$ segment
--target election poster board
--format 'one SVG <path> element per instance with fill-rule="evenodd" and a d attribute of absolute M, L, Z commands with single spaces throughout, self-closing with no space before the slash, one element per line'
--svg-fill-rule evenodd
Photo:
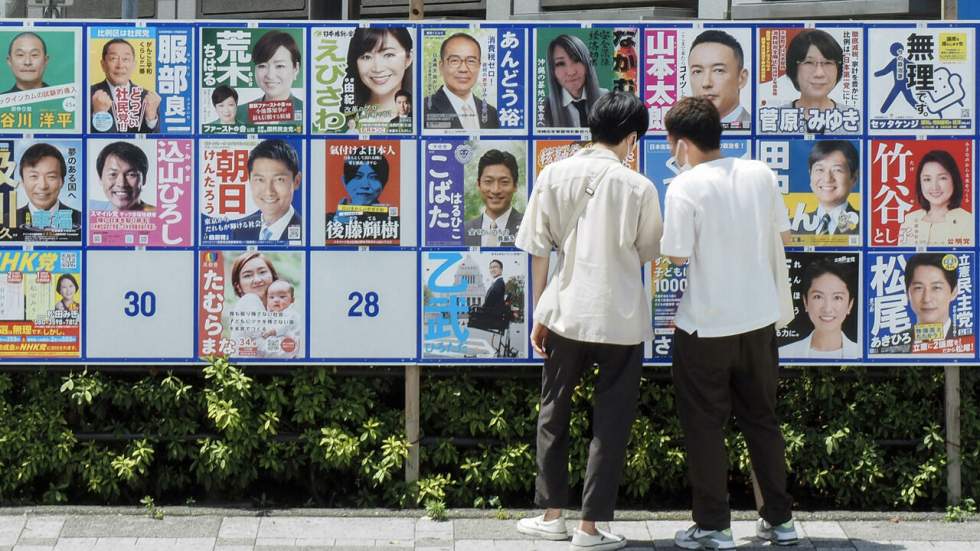
<path fill-rule="evenodd" d="M 81 251 L 60 249 L 39 251 L 0 251 L 0 358 L 11 359 L 46 358 L 81 358 L 81 307 L 83 299 L 82 256 Z"/>
<path fill-rule="evenodd" d="M 869 44 L 877 45 L 868 51 L 868 132 L 873 135 L 904 135 L 925 133 L 934 135 L 973 134 L 976 130 L 975 79 L 976 47 L 974 26 L 944 25 L 940 27 L 910 26 L 904 27 L 871 27 L 867 28 Z"/>
<path fill-rule="evenodd" d="M 863 29 L 859 27 L 835 27 L 811 28 L 785 27 L 762 27 L 757 30 L 759 55 L 757 97 L 759 123 L 758 134 L 858 134 L 864 128 L 861 114 L 864 96 L 862 68 L 864 52 Z"/>
<path fill-rule="evenodd" d="M 862 172 L 861 153 L 863 149 L 861 140 L 825 139 L 817 140 L 758 140 L 758 158 L 767 164 L 776 173 L 779 187 L 783 194 L 790 221 L 791 245 L 818 247 L 860 246 L 862 233 L 861 214 L 863 201 L 861 192 Z"/>
<path fill-rule="evenodd" d="M 533 85 L 534 103 L 534 133 L 539 134 L 557 134 L 580 133 L 588 130 L 587 113 L 599 98 L 610 91 L 624 91 L 639 96 L 639 62 L 641 34 L 638 27 L 629 25 L 615 26 L 596 25 L 589 27 L 575 25 L 539 27 L 534 29 L 534 81 Z"/>
<path fill-rule="evenodd" d="M 525 102 L 526 63 L 525 50 L 527 31 L 523 26 L 486 24 L 468 26 L 426 26 L 422 28 L 422 45 L 420 58 L 422 73 L 422 92 L 421 105 L 423 121 L 423 135 L 484 135 L 525 133 L 527 129 Z"/>
<path fill-rule="evenodd" d="M 0 50 L 7 53 L 6 63 L 0 64 L 0 134 L 25 133 L 77 134 L 81 131 L 82 47 L 82 30 L 80 26 L 38 27 L 0 26 Z"/>
<path fill-rule="evenodd" d="M 88 63 L 87 98 L 90 116 L 88 131 L 93 134 L 115 133 L 192 134 L 194 107 L 193 78 L 194 30 L 190 25 L 150 25 L 144 26 L 94 25 L 88 27 Z"/>
<path fill-rule="evenodd" d="M 787 265 L 791 286 L 795 316 L 787 326 L 777 331 L 777 340 L 780 360 L 819 361 L 829 361 L 860 360 L 863 355 L 863 336 L 860 331 L 862 313 L 861 256 L 859 252 L 840 251 L 824 252 L 809 252 L 789 251 L 787 255 Z"/>
<path fill-rule="evenodd" d="M 415 28 L 402 25 L 375 24 L 368 26 L 316 26 L 311 29 L 311 117 L 313 134 L 414 134 L 416 130 L 415 111 L 417 88 L 414 78 L 418 48 Z"/>
<path fill-rule="evenodd" d="M 198 183 L 200 211 L 199 233 L 201 245 L 277 245 L 300 246 L 304 242 L 303 216 L 306 211 L 303 191 L 304 141 L 296 138 L 269 138 L 265 139 L 211 139 L 198 141 L 200 174 Z"/>
<path fill-rule="evenodd" d="M 225 251 L 211 250 L 199 252 L 198 311 L 198 335 L 197 350 L 200 357 L 220 355 L 241 359 L 279 360 L 305 358 L 307 345 L 305 317 L 306 291 L 305 253 L 301 251 Z"/>
<path fill-rule="evenodd" d="M 952 358 L 974 358 L 976 354 L 975 313 L 975 252 L 930 252 L 909 253 L 893 252 L 871 252 L 866 255 L 869 285 L 867 308 L 868 356 L 873 359 L 887 359 L 906 358 L 944 360 Z"/>
<path fill-rule="evenodd" d="M 870 140 L 869 155 L 872 162 L 870 179 L 871 215 L 869 243 L 872 247 L 927 247 L 931 248 L 972 247 L 975 243 L 975 193 L 974 186 L 975 162 L 974 141 L 967 139 L 951 140 Z"/>
<path fill-rule="evenodd" d="M 19 243 L 39 244 L 47 242 L 64 242 L 79 243 L 81 238 L 82 180 L 82 139 L 20 140 L 0 139 L 0 243 L 8 244 Z"/>
<path fill-rule="evenodd" d="M 301 27 L 262 27 L 254 28 L 201 26 L 201 65 L 201 134 L 249 133 L 303 134 L 305 130 L 306 64 L 304 58 L 306 50 L 306 29 Z"/>
<path fill-rule="evenodd" d="M 719 110 L 725 132 L 731 134 L 746 134 L 751 130 L 753 117 L 752 92 L 752 28 L 743 26 L 697 26 L 693 27 L 665 26 L 648 27 L 644 28 L 644 59 L 643 98 L 648 108 L 651 131 L 663 131 L 664 116 L 677 101 L 684 97 L 708 97 Z"/>
<path fill-rule="evenodd" d="M 491 359 L 495 361 L 527 358 L 527 255 L 520 252 L 423 251 L 422 256 L 422 317 L 421 357 L 425 359 L 465 360 L 470 359 Z"/>
<path fill-rule="evenodd" d="M 423 183 L 424 231 L 426 246 L 513 247 L 527 203 L 527 142 L 523 140 L 501 140 L 493 139 L 475 140 L 446 139 L 423 141 L 424 169 Z"/>
<path fill-rule="evenodd" d="M 141 246 L 186 247 L 193 245 L 193 222 L 194 142 L 189 139 L 154 139 L 130 140 L 101 138 L 87 140 L 88 199 L 87 204 L 89 246 Z"/>
<path fill-rule="evenodd" d="M 573 156 L 579 151 L 590 146 L 591 142 L 585 140 L 563 139 L 542 139 L 534 141 L 535 156 L 534 158 L 535 176 L 540 175 L 541 171 L 548 165 Z M 624 164 L 633 170 L 639 171 L 639 143 L 627 157 Z"/>

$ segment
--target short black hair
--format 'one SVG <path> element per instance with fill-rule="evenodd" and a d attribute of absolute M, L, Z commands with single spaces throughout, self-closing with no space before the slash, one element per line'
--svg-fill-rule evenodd
<path fill-rule="evenodd" d="M 408 92 L 402 89 L 400 89 L 395 95 L 395 100 L 399 97 L 406 97 L 410 102 L 412 98 L 412 95 Z"/>
<path fill-rule="evenodd" d="M 957 280 L 957 275 L 955 270 L 948 270 L 943 265 L 943 258 L 947 253 L 918 253 L 912 255 L 908 260 L 906 264 L 904 275 L 906 289 L 908 289 L 916 269 L 923 266 L 931 266 L 940 269 L 951 289 L 956 288 Z"/>
<path fill-rule="evenodd" d="M 953 190 L 948 205 L 949 209 L 961 207 L 963 195 L 963 185 L 961 172 L 955 160 L 951 154 L 944 150 L 931 150 L 924 155 L 917 167 L 915 180 L 916 184 L 916 196 L 920 207 L 926 211 L 930 211 L 931 205 L 925 196 L 922 190 L 921 175 L 923 168 L 927 163 L 933 162 L 938 164 L 950 173 Z"/>
<path fill-rule="evenodd" d="M 670 137 L 687 139 L 703 151 L 711 151 L 719 149 L 722 130 L 720 115 L 717 109 L 711 101 L 705 98 L 689 97 L 684 97 L 669 110 L 664 119 L 664 125 Z"/>
<path fill-rule="evenodd" d="M 231 87 L 227 85 L 220 85 L 213 90 L 211 97 L 213 105 L 216 105 L 224 101 L 232 96 L 237 104 L 239 98 L 238 93 Z"/>
<path fill-rule="evenodd" d="M 440 46 L 440 59 L 443 59 L 445 57 L 445 53 L 446 45 L 452 40 L 458 38 L 464 38 L 469 40 L 473 42 L 477 47 L 482 59 L 482 48 L 479 41 L 474 37 L 466 33 L 458 32 L 448 37 L 444 40 Z"/>
<path fill-rule="evenodd" d="M 56 282 L 56 290 L 60 290 L 60 286 L 62 281 L 67 280 L 71 281 L 75 287 L 77 292 L 80 288 L 76 278 L 72 274 L 68 273 L 64 273 L 59 276 Z"/>
<path fill-rule="evenodd" d="M 252 51 L 252 61 L 255 65 L 268 62 L 279 47 L 285 47 L 291 56 L 291 60 L 294 65 L 300 64 L 301 60 L 301 53 L 292 35 L 286 32 L 278 30 L 272 30 L 261 37 L 255 44 Z"/>
<path fill-rule="evenodd" d="M 8 57 L 12 55 L 12 47 L 14 42 L 20 38 L 26 36 L 30 36 L 35 38 L 41 42 L 42 46 L 42 50 L 45 56 L 47 56 L 46 44 L 42 37 L 36 33 L 31 31 L 24 31 L 14 36 L 11 40 L 8 46 Z"/>
<path fill-rule="evenodd" d="M 24 169 L 35 166 L 44 158 L 50 157 L 56 159 L 58 163 L 62 180 L 64 179 L 67 173 L 66 161 L 60 151 L 55 147 L 47 143 L 35 143 L 26 149 L 21 156 L 19 163 L 19 173 L 22 179 Z"/>
<path fill-rule="evenodd" d="M 740 70 L 744 68 L 744 53 L 742 48 L 738 41 L 730 34 L 724 31 L 716 29 L 709 29 L 698 35 L 693 42 L 690 49 L 692 51 L 697 46 L 703 43 L 717 43 L 728 47 L 732 49 L 737 62 L 737 69 Z"/>
<path fill-rule="evenodd" d="M 804 270 L 802 278 L 802 289 L 804 300 L 808 295 L 810 288 L 811 290 L 813 280 L 827 274 L 833 275 L 840 279 L 845 285 L 850 298 L 855 300 L 856 294 L 856 290 L 854 284 L 853 272 L 850 267 L 844 264 L 836 262 L 829 258 L 821 258 L 808 264 Z"/>
<path fill-rule="evenodd" d="M 649 115 L 642 101 L 634 95 L 623 91 L 613 91 L 602 96 L 596 101 L 588 115 L 588 124 L 593 141 L 607 145 L 615 145 L 621 143 L 630 133 L 637 132 L 637 140 L 646 134 L 649 124 Z"/>
<path fill-rule="evenodd" d="M 495 258 L 490 261 L 489 265 L 491 265 L 491 266 L 495 263 L 497 263 L 502 271 L 503 269 L 503 264 L 500 260 Z"/>
<path fill-rule="evenodd" d="M 852 176 L 856 176 L 860 167 L 860 163 L 858 151 L 852 143 L 846 140 L 819 140 L 814 143 L 808 157 L 808 168 L 812 169 L 813 164 L 825 158 L 835 152 L 840 152 L 845 158 L 847 162 L 849 170 Z"/>
<path fill-rule="evenodd" d="M 135 50 L 132 44 L 126 40 L 121 38 L 114 38 L 105 43 L 102 49 L 101 59 L 105 59 L 108 53 L 109 48 L 114 44 L 124 44 L 128 46 L 135 57 Z"/>
<path fill-rule="evenodd" d="M 97 158 L 96 167 L 100 178 L 101 178 L 105 162 L 110 155 L 114 155 L 134 167 L 139 172 L 145 181 L 148 170 L 148 160 L 144 151 L 130 142 L 118 141 L 109 144 L 102 149 Z"/>
<path fill-rule="evenodd" d="M 799 91 L 798 76 L 798 66 L 805 59 L 811 45 L 816 47 L 825 58 L 836 63 L 836 82 L 840 81 L 843 70 L 843 51 L 840 45 L 829 33 L 820 29 L 805 29 L 795 36 L 790 42 L 786 51 L 786 73 L 797 91 Z"/>
<path fill-rule="evenodd" d="M 377 178 L 381 183 L 383 189 L 386 185 L 388 180 L 390 169 L 387 158 L 382 154 L 372 154 L 354 153 L 346 157 L 344 161 L 343 176 L 346 183 L 357 177 L 358 171 L 362 165 L 368 165 L 373 169 Z"/>
<path fill-rule="evenodd" d="M 518 178 L 518 166 L 515 156 L 509 152 L 494 149 L 490 149 L 481 157 L 478 163 L 478 168 L 477 181 L 481 177 L 484 170 L 487 166 L 498 165 L 503 165 L 509 170 L 516 186 Z"/>
<path fill-rule="evenodd" d="M 284 163 L 294 176 L 300 172 L 298 155 L 295 149 L 288 143 L 281 139 L 266 139 L 261 142 L 252 149 L 249 154 L 247 165 L 249 172 L 252 171 L 255 160 L 263 158 L 279 161 Z"/>

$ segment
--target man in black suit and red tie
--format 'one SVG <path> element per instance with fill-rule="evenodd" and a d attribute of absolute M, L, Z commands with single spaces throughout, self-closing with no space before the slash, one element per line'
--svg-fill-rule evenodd
<path fill-rule="evenodd" d="M 141 87 L 132 83 L 131 77 L 136 65 L 135 48 L 124 39 L 117 38 L 108 41 L 102 48 L 101 66 L 105 76 L 104 80 L 91 86 L 91 127 L 93 133 L 148 133 L 160 131 L 159 111 L 161 97 L 153 91 Z"/>
<path fill-rule="evenodd" d="M 425 128 L 442 129 L 462 129 L 475 130 L 500 128 L 496 108 L 471 92 L 481 74 L 481 46 L 476 39 L 466 33 L 456 33 L 447 38 L 440 47 L 440 60 L 438 64 L 444 85 L 432 95 L 425 98 L 423 105 Z"/>

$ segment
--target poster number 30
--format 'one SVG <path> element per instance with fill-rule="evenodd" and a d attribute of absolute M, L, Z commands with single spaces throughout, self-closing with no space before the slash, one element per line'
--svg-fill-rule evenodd
<path fill-rule="evenodd" d="M 133 291 L 128 291 L 123 298 L 127 301 L 127 305 L 123 312 L 130 317 L 142 316 L 147 317 L 153 317 L 156 311 L 156 297 L 154 293 L 149 291 L 141 293 Z"/>

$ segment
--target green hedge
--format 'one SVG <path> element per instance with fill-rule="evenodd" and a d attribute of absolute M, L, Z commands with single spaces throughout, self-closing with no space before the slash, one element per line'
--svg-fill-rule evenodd
<path fill-rule="evenodd" d="M 493 368 L 461 371 L 424 369 L 421 394 L 422 480 L 411 487 L 403 482 L 408 445 L 403 432 L 403 379 L 397 376 L 337 374 L 332 368 L 314 368 L 251 376 L 221 360 L 197 375 L 148 372 L 144 374 L 19 372 L 0 374 L 0 503 L 136 503 L 144 496 L 152 496 L 156 503 L 249 502 L 259 506 L 365 506 L 410 507 L 435 499 L 453 507 L 532 507 L 536 411 L 540 380 L 532 369 L 491 379 Z M 800 509 L 941 509 L 945 504 L 945 461 L 942 368 L 803 368 L 787 370 L 779 392 L 792 491 Z M 623 508 L 659 509 L 689 506 L 682 442 L 667 369 L 649 368 L 643 382 L 639 417 L 633 427 L 620 503 Z M 962 440 L 964 496 L 980 496 L 980 405 L 980 369 L 962 369 Z M 572 424 L 571 481 L 580 490 L 588 444 L 590 382 L 577 389 Z M 731 489 L 736 507 L 752 508 L 747 452 L 740 434 L 730 433 Z"/>

